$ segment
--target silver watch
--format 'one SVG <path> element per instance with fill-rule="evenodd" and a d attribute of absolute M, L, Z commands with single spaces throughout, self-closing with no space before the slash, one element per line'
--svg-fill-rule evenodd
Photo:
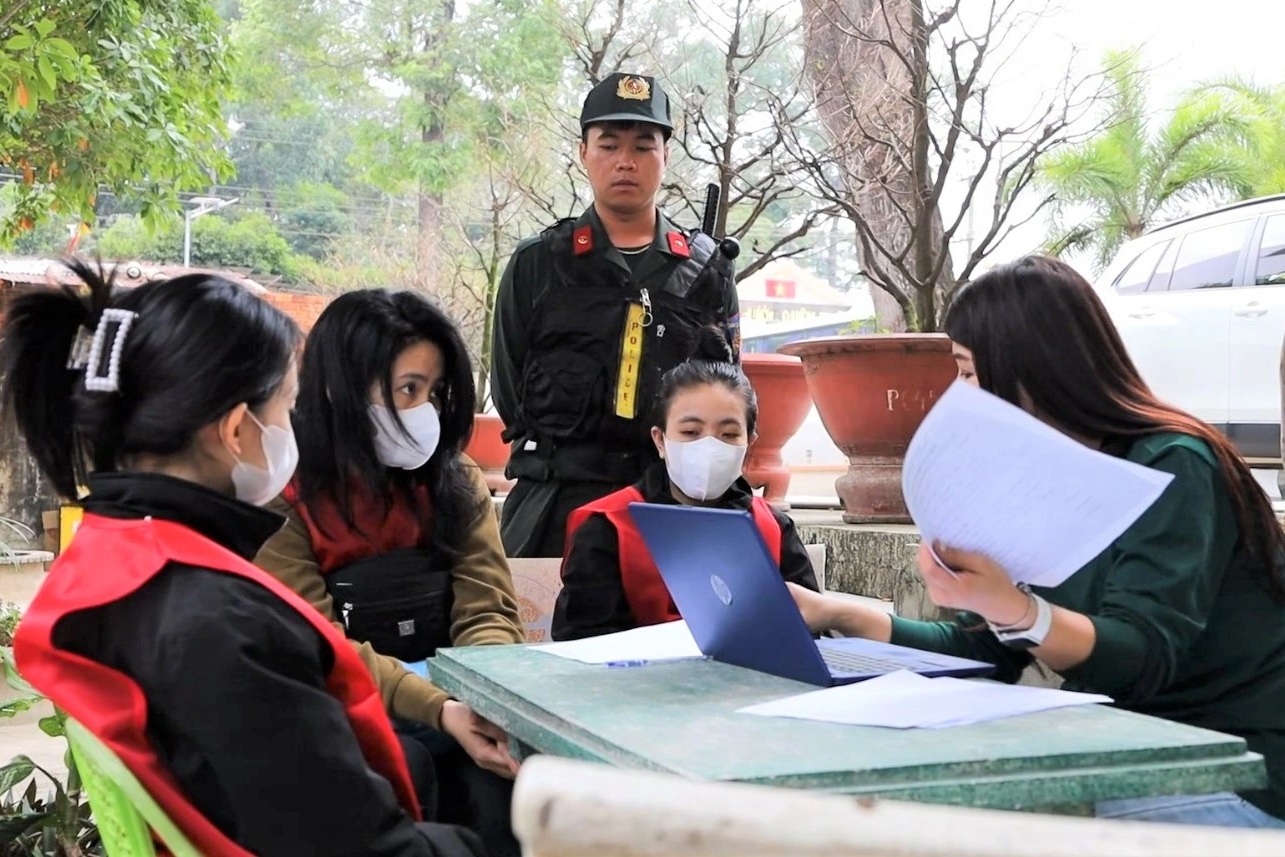
<path fill-rule="evenodd" d="M 1022 588 L 1034 602 L 1036 609 L 1036 618 L 1029 628 L 1017 630 L 999 628 L 991 624 L 990 628 L 1001 643 L 1016 649 L 1028 649 L 1042 645 L 1051 629 L 1052 623 L 1052 609 L 1048 602 L 1040 596 L 1030 591 L 1029 587 L 1022 586 Z"/>

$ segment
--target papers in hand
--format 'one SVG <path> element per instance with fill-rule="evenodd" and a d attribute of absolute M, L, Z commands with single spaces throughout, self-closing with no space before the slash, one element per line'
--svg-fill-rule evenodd
<path fill-rule="evenodd" d="M 684 620 L 651 626 L 646 626 L 626 631 L 578 640 L 544 644 L 534 647 L 538 651 L 585 663 L 636 666 L 663 661 L 698 659 L 703 657 Z"/>
<path fill-rule="evenodd" d="M 1151 506 L 1172 480 L 1172 476 L 1093 450 L 1003 400 L 958 380 L 927 415 L 909 446 L 903 466 L 903 494 L 912 517 L 926 542 L 981 553 L 1000 564 L 1014 581 L 1048 587 L 1060 584 L 1104 550 Z"/>
<path fill-rule="evenodd" d="M 829 722 L 842 724 L 899 728 L 940 728 L 964 725 L 1075 705 L 1112 702 L 1107 696 L 948 677 L 930 678 L 907 671 L 898 671 L 863 682 L 811 692 L 740 709 L 738 713 Z"/>

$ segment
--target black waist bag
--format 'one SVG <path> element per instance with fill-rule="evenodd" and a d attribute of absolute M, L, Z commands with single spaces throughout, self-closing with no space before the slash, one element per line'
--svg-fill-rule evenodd
<path fill-rule="evenodd" d="M 435 552 L 421 549 L 402 549 L 356 561 L 325 575 L 327 589 L 334 602 L 334 608 L 351 639 L 370 644 L 378 653 L 409 662 L 425 660 L 433 655 L 438 647 L 450 647 L 450 617 L 453 601 L 451 565 Z"/>

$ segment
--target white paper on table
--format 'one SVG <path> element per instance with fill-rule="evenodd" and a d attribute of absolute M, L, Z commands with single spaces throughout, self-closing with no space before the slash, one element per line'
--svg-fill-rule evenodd
<path fill-rule="evenodd" d="M 617 663 L 627 665 L 700 658 L 704 657 L 691 634 L 686 622 L 679 620 L 673 622 L 641 627 L 625 631 L 572 641 L 556 642 L 533 646 L 535 650 L 565 658 L 591 664 Z"/>
<path fill-rule="evenodd" d="M 739 709 L 738 713 L 829 722 L 840 724 L 900 728 L 941 728 L 982 722 L 1069 706 L 1112 702 L 1107 696 L 949 677 L 930 678 L 907 671 L 897 671 L 863 682 L 806 693 Z"/>
<path fill-rule="evenodd" d="M 1174 477 L 1091 449 L 999 398 L 958 380 L 950 387 L 925 418 L 908 447 L 903 469 L 903 492 L 909 512 L 926 542 L 982 553 L 1001 565 L 1014 581 L 1047 587 L 1059 585 L 1103 551 L 1157 500 Z"/>

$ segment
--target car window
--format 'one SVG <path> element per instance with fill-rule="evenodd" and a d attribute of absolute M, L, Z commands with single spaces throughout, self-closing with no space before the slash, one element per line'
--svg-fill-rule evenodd
<path fill-rule="evenodd" d="M 1246 237 L 1253 223 L 1252 219 L 1239 221 L 1190 232 L 1182 238 L 1169 284 L 1169 291 L 1224 287 L 1233 285 L 1237 262 Z"/>
<path fill-rule="evenodd" d="M 1274 215 L 1267 218 L 1258 255 L 1255 278 L 1255 283 L 1259 285 L 1285 285 L 1285 215 Z"/>
<path fill-rule="evenodd" d="M 1160 258 L 1170 242 L 1166 241 L 1150 246 L 1143 250 L 1132 263 L 1127 266 L 1117 278 L 1114 284 L 1114 288 L 1118 294 L 1135 294 L 1145 291 Z"/>

